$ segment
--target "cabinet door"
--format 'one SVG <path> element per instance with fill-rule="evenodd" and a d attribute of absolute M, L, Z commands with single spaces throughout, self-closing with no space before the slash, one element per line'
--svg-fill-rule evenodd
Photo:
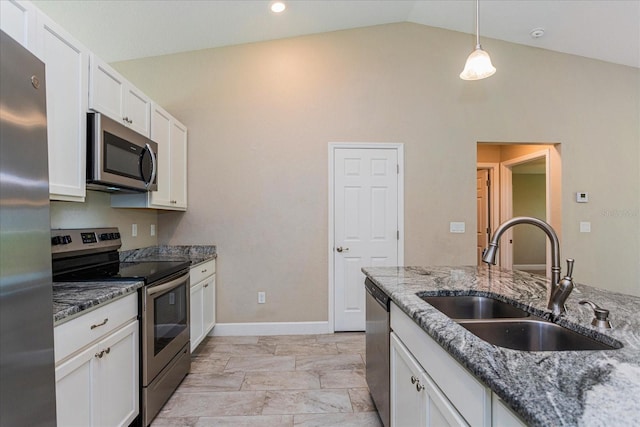
<path fill-rule="evenodd" d="M 203 281 L 197 284 L 192 286 L 190 292 L 190 328 L 191 350 L 192 352 L 202 340 L 204 337 L 204 322 L 203 318 L 204 312 L 203 306 L 204 300 Z"/>
<path fill-rule="evenodd" d="M 215 288 L 215 275 L 203 282 L 203 321 L 204 325 L 203 329 L 203 335 L 206 336 L 213 328 L 215 324 L 215 303 L 216 305 L 215 296 L 216 291 Z"/>
<path fill-rule="evenodd" d="M 420 376 L 423 371 L 394 333 L 391 333 L 390 347 L 390 401 L 391 427 L 417 427 L 426 425 L 426 401 L 424 398 L 424 393 L 420 393 L 418 389 Z"/>
<path fill-rule="evenodd" d="M 391 334 L 391 426 L 406 427 L 420 426 L 435 427 L 454 426 L 467 427 L 467 423 L 436 385 L 409 351 L 394 333 Z"/>
<path fill-rule="evenodd" d="M 124 93 L 124 105 L 124 119 L 127 125 L 137 132 L 147 137 L 150 137 L 150 124 L 151 102 L 148 97 L 131 85 L 126 85 Z"/>
<path fill-rule="evenodd" d="M 110 67 L 96 56 L 92 54 L 90 56 L 90 80 L 89 103 L 89 108 L 105 115 L 118 122 L 125 124 L 123 121 L 124 116 L 124 96 L 126 83 L 124 79 Z"/>
<path fill-rule="evenodd" d="M 187 209 L 187 130 L 185 126 L 174 120 L 172 124 L 171 133 L 171 196 L 173 207 Z"/>
<path fill-rule="evenodd" d="M 86 119 L 88 88 L 88 50 L 43 14 L 38 14 L 37 36 L 38 44 L 37 48 L 41 58 L 46 63 L 47 120 L 50 191 L 52 199 L 84 202 L 86 191 Z"/>
<path fill-rule="evenodd" d="M 0 29 L 6 33 L 25 47 L 37 55 L 34 48 L 36 17 L 36 9 L 31 3 L 22 1 L 10 0 L 2 0 L 0 3 Z"/>
<path fill-rule="evenodd" d="M 61 364 L 55 369 L 56 385 L 56 417 L 58 426 L 91 426 L 96 424 L 95 415 L 96 390 L 94 386 L 94 378 L 96 374 L 96 346 L 90 346 L 85 350 Z"/>
<path fill-rule="evenodd" d="M 171 142 L 171 124 L 172 118 L 166 111 L 153 103 L 151 121 L 151 139 L 158 144 L 157 160 L 158 162 L 158 190 L 151 192 L 151 204 L 158 206 L 171 206 Z"/>
<path fill-rule="evenodd" d="M 99 389 L 99 424 L 105 426 L 126 426 L 133 421 L 139 412 L 139 362 L 138 321 L 136 320 L 107 337 L 98 344 L 96 353 L 99 355 L 98 372 L 96 384 Z"/>

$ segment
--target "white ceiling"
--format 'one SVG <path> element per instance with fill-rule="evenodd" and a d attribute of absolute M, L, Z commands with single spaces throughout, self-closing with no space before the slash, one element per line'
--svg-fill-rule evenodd
<path fill-rule="evenodd" d="M 471 0 L 287 0 L 288 9 L 280 16 L 269 11 L 269 0 L 100 0 L 68 1 L 35 0 L 36 5 L 99 56 L 109 62 L 274 39 L 395 22 L 411 22 L 475 34 L 475 2 Z M 480 38 L 489 37 L 640 68 L 640 0 L 481 0 L 480 5 Z M 545 29 L 544 38 L 532 39 L 528 33 L 538 26 Z M 490 42 L 485 41 L 482 46 L 490 52 Z"/>

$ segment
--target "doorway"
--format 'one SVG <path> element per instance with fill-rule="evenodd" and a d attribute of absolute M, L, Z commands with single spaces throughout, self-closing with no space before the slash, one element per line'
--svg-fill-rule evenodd
<path fill-rule="evenodd" d="M 365 331 L 365 293 L 363 267 L 370 267 L 403 265 L 403 222 L 404 212 L 403 189 L 403 144 L 329 144 L 329 321 L 334 331 Z"/>
<path fill-rule="evenodd" d="M 559 144 L 500 144 L 478 143 L 478 159 L 477 170 L 487 169 L 495 171 L 495 177 L 491 181 L 491 189 L 500 191 L 490 193 L 495 196 L 491 205 L 492 219 L 498 219 L 489 227 L 494 231 L 498 224 L 515 216 L 531 216 L 547 221 L 560 235 L 560 170 L 561 172 Z M 533 227 L 520 226 L 508 229 L 501 238 L 498 264 L 504 268 L 525 271 L 550 276 L 550 248 L 543 233 Z M 480 241 L 481 213 L 488 208 L 478 201 L 478 233 Z"/>

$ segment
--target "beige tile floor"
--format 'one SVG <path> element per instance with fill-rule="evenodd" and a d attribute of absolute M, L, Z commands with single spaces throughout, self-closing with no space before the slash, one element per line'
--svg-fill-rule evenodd
<path fill-rule="evenodd" d="M 191 371 L 154 421 L 152 427 L 170 426 L 183 427 L 228 426 L 293 427 L 327 426 L 354 427 L 378 427 L 382 426 L 371 400 L 365 379 L 365 333 L 338 333 L 325 335 L 230 337 L 208 337 L 192 355 Z"/>

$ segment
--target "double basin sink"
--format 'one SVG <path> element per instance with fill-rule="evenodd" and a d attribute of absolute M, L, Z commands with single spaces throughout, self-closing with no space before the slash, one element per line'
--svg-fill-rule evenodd
<path fill-rule="evenodd" d="M 551 322 L 544 320 L 506 302 L 483 296 L 425 296 L 418 293 L 419 297 L 437 309 L 480 338 L 494 345 L 511 349 L 526 351 L 566 351 L 589 350 L 610 350 L 620 348 L 621 345 L 614 347 Z"/>

